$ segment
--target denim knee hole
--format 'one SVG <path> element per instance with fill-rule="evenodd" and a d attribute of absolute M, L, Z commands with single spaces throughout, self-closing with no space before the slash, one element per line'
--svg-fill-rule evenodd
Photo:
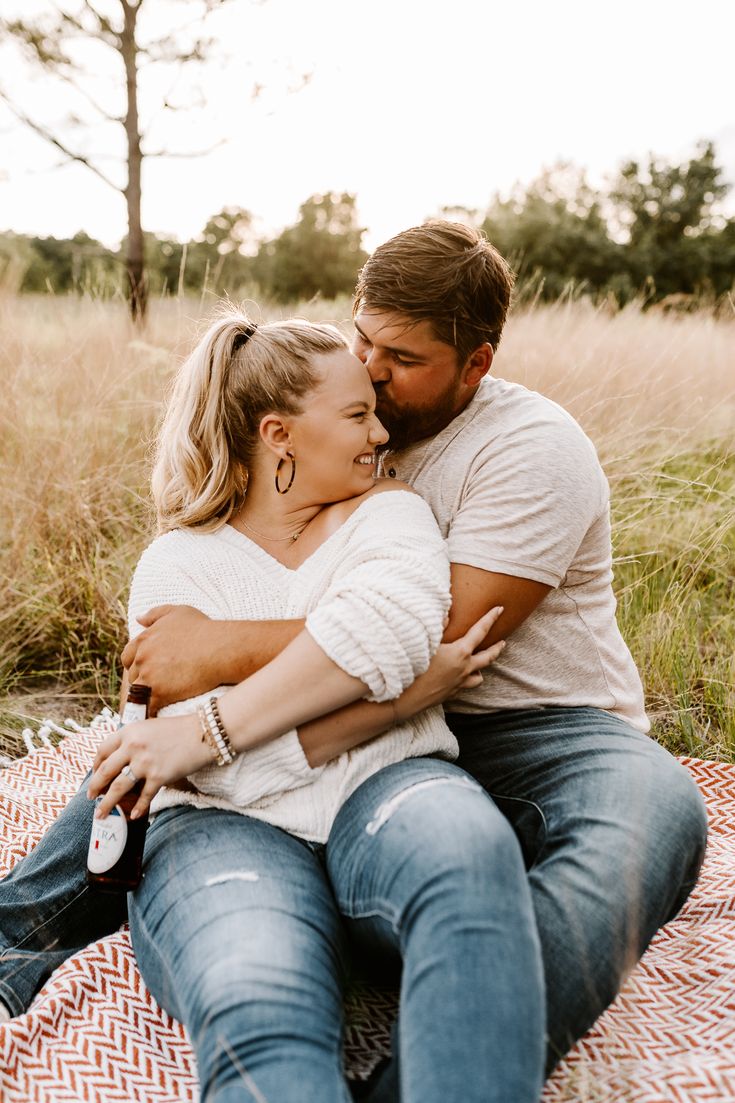
<path fill-rule="evenodd" d="M 260 878 L 259 874 L 254 871 L 232 871 L 209 878 L 205 883 L 205 887 L 209 887 L 233 881 L 258 882 Z"/>
<path fill-rule="evenodd" d="M 422 790 L 438 785 L 453 785 L 475 790 L 484 794 L 482 787 L 471 779 L 461 777 L 436 777 L 412 784 L 384 802 L 378 808 L 374 818 L 367 823 L 365 830 L 367 835 L 375 835 L 390 819 L 401 804 L 410 797 Z"/>

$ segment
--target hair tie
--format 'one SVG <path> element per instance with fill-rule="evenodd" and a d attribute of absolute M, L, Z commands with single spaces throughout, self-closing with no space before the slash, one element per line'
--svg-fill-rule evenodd
<path fill-rule="evenodd" d="M 233 354 L 239 351 L 255 333 L 258 328 L 256 323 L 250 323 L 249 328 L 238 333 L 234 338 L 232 350 Z"/>

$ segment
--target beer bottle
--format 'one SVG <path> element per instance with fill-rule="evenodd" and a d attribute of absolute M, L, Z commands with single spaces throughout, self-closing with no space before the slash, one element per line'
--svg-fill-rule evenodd
<path fill-rule="evenodd" d="M 125 892 L 134 890 L 140 882 L 143 852 L 148 821 L 147 815 L 134 820 L 130 820 L 130 814 L 143 788 L 143 781 L 139 782 L 121 798 L 119 802 L 106 817 L 93 820 L 87 863 L 87 882 L 98 890 L 114 892 Z M 147 718 L 151 693 L 150 687 L 133 683 L 129 688 L 121 719 L 120 726 Z"/>

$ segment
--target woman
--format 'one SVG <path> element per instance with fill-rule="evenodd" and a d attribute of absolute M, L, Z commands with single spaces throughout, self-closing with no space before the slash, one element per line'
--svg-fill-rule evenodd
<path fill-rule="evenodd" d="M 164 534 L 151 544 L 137 568 L 130 599 L 130 620 L 156 602 L 192 603 L 213 617 L 294 618 L 294 639 L 283 653 L 244 683 L 203 702 L 184 702 L 156 720 L 128 726 L 101 745 L 89 789 L 103 815 L 137 781 L 145 783 L 135 810 L 156 812 L 147 840 L 144 881 L 130 900 L 131 934 L 142 974 L 158 1001 L 187 1027 L 197 1057 L 203 1099 L 349 1100 L 340 1064 L 342 912 L 359 942 L 402 956 L 400 1064 L 402 1099 L 535 1100 L 540 1092 L 542 1059 L 541 975 L 530 903 L 482 877 L 500 816 L 477 784 L 445 760 L 456 748 L 438 708 L 408 718 L 412 700 L 399 697 L 426 668 L 439 642 L 449 602 L 448 562 L 430 510 L 410 489 L 374 483 L 375 449 L 388 439 L 374 412 L 374 394 L 366 371 L 335 330 L 296 322 L 255 327 L 243 316 L 233 314 L 215 323 L 182 370 L 162 431 L 153 486 Z M 306 759 L 294 727 L 366 695 L 384 703 L 386 733 L 314 769 Z M 509 1009 L 504 1037 L 486 1038 L 483 1027 L 490 1005 L 498 1000 Z M 508 880 L 519 881 L 520 852 Z"/>

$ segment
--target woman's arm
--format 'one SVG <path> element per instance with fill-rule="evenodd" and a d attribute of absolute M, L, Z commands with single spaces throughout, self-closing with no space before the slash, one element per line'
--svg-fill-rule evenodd
<path fill-rule="evenodd" d="M 360 698 L 369 690 L 367 684 L 346 673 L 316 644 L 307 631 L 303 631 L 277 658 L 248 679 L 218 699 L 220 714 L 234 750 L 240 752 L 259 745 L 327 711 L 332 711 Z M 87 790 L 91 799 L 106 793 L 96 812 L 97 816 L 106 816 L 134 782 L 120 773 L 128 765 L 136 779 L 146 782 L 133 812 L 134 818 L 145 813 L 153 797 L 162 786 L 173 783 L 211 763 L 212 755 L 208 744 L 202 737 L 198 715 L 154 719 L 128 725 L 109 736 L 99 748 L 95 760 L 95 769 Z"/>
<path fill-rule="evenodd" d="M 335 702 L 354 701 L 365 694 L 365 684 L 347 675 L 304 633 L 273 662 L 219 699 L 220 712 L 234 749 L 241 752 L 259 745 L 298 724 L 299 738 L 311 768 L 315 768 L 454 694 L 459 689 L 480 684 L 482 672 L 503 650 L 503 640 L 483 651 L 476 651 L 502 612 L 498 607 L 483 616 L 459 641 L 441 646 L 429 668 L 396 701 L 372 702 L 361 700 L 321 716 L 328 700 Z M 115 780 L 123 766 L 129 765 L 136 776 L 147 781 L 134 813 L 143 815 L 158 788 L 211 764 L 211 753 L 202 740 L 197 717 L 174 717 L 130 725 L 107 739 L 95 758 L 95 772 L 88 790 L 93 798 L 110 786 L 97 814 L 105 815 L 131 785 L 124 778 Z M 309 719 L 308 712 L 319 718 Z"/>
<path fill-rule="evenodd" d="M 460 689 L 477 687 L 481 683 L 483 670 L 499 656 L 506 643 L 502 640 L 483 650 L 478 650 L 504 609 L 497 606 L 484 615 L 458 640 L 440 646 L 428 669 L 396 700 L 380 703 L 360 700 L 337 711 L 300 725 L 298 735 L 309 765 L 315 768 L 373 738 L 426 709 L 454 696 Z"/>

